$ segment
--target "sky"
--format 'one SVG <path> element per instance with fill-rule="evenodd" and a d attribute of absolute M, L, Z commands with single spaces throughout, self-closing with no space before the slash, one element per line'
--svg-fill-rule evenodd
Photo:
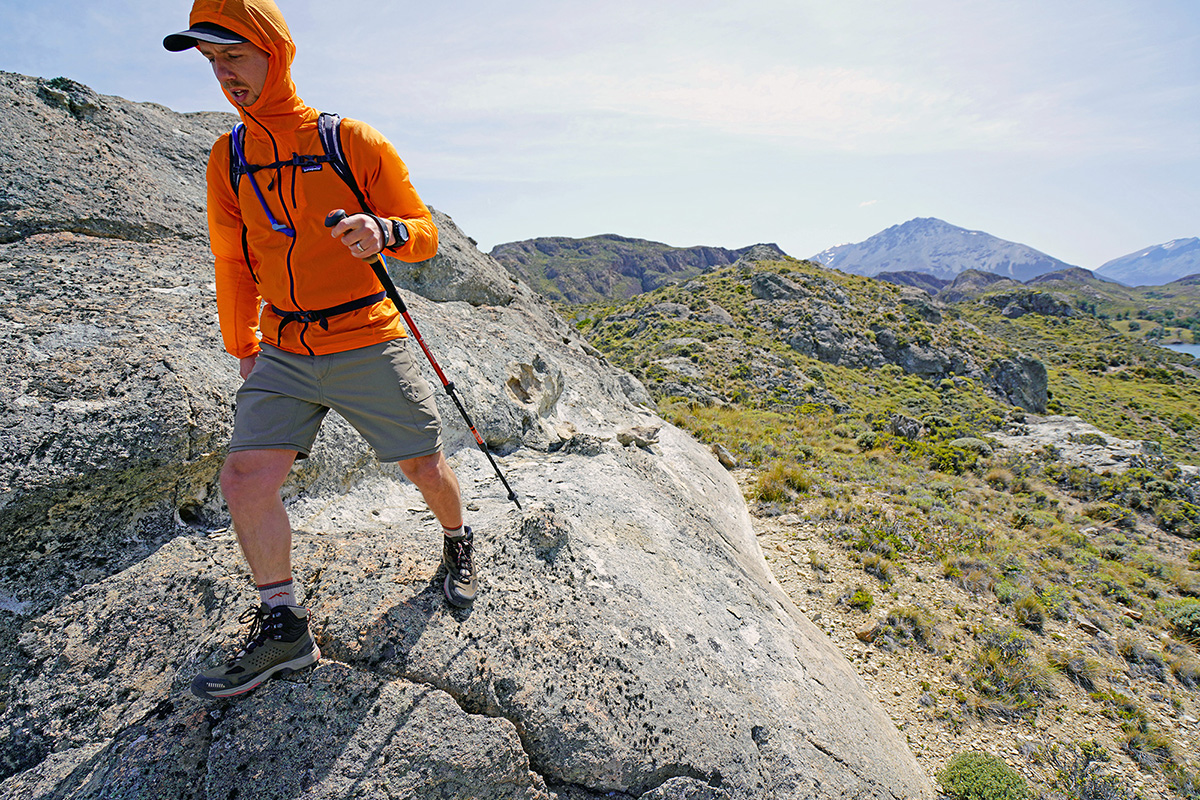
<path fill-rule="evenodd" d="M 278 0 L 298 46 L 292 76 L 309 105 L 369 122 L 394 141 L 423 200 L 445 212 L 486 251 L 499 243 L 543 236 L 581 237 L 611 233 L 685 246 L 700 244 L 733 248 L 773 241 L 793 256 L 806 257 L 917 217 L 930 217 L 1025 244 L 1087 269 L 1154 244 L 1200 235 L 1200 3 L 1195 0 L 678 0 L 532 0 L 432 2 Z M 197 52 L 168 53 L 161 37 L 186 28 L 190 2 L 166 0 L 0 0 L 0 70 L 47 78 L 66 76 L 105 94 L 166 105 L 177 111 L 232 110 Z"/>

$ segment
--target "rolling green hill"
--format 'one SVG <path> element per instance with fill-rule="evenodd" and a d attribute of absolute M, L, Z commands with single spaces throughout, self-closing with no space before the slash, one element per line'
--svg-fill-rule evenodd
<path fill-rule="evenodd" d="M 645 381 L 663 416 L 709 444 L 727 465 L 747 468 L 740 478 L 774 572 L 796 602 L 838 639 L 860 668 L 891 676 L 888 695 L 911 691 L 921 702 L 894 708 L 898 725 L 916 739 L 978 751 L 980 739 L 1008 741 L 1033 735 L 1021 772 L 1041 776 L 1034 795 L 1072 800 L 1196 797 L 1200 769 L 1177 721 L 1200 712 L 1200 489 L 1200 478 L 1175 463 L 1200 464 L 1200 371 L 1193 360 L 1127 335 L 1097 313 L 1101 300 L 1067 276 L 1028 286 L 1011 281 L 981 283 L 955 303 L 942 303 L 921 290 L 847 274 L 801 260 L 745 260 L 615 303 L 564 308 L 595 348 Z M 1076 423 L 1031 412 L 1077 416 L 1103 431 L 1062 435 L 1075 450 L 1112 447 L 1111 437 L 1146 441 L 1119 467 L 1094 468 L 1067 460 L 1054 443 L 1023 450 L 1007 443 L 1032 427 Z M 1186 304 L 1190 286 L 1173 296 L 1152 299 Z M 1115 294 L 1110 302 L 1140 300 Z"/>
<path fill-rule="evenodd" d="M 558 302 L 581 303 L 604 301 L 620 301 L 677 280 L 686 279 L 703 271 L 735 262 L 752 248 L 733 250 L 715 247 L 674 247 L 661 243 L 610 235 L 602 235 L 580 239 L 549 237 L 497 245 L 490 254 L 511 272 L 547 298 Z M 754 245 L 777 257 L 785 256 L 776 245 Z"/>

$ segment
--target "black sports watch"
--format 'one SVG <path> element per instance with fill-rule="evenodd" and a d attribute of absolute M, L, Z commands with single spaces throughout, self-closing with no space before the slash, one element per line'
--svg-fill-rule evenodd
<path fill-rule="evenodd" d="M 407 243 L 409 239 L 409 234 L 406 225 L 399 220 L 391 219 L 392 233 L 392 241 L 388 248 L 391 249 L 396 249 L 401 247 Z"/>

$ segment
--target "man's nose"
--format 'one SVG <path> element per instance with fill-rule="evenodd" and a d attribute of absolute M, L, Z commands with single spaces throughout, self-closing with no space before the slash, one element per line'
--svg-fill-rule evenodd
<path fill-rule="evenodd" d="M 235 77 L 234 72 L 230 69 L 228 65 L 219 60 L 213 61 L 213 70 L 216 77 L 219 81 L 223 81 L 227 79 Z"/>

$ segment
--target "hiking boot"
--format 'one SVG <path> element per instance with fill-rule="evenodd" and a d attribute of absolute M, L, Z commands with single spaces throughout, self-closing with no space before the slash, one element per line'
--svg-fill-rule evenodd
<path fill-rule="evenodd" d="M 204 699 L 228 698 L 249 692 L 274 675 L 286 675 L 315 663 L 320 657 L 320 650 L 308 630 L 308 609 L 289 606 L 270 607 L 263 603 L 257 609 L 251 608 L 240 617 L 238 621 L 253 623 L 246 644 L 225 664 L 205 671 L 196 676 L 191 685 L 192 694 Z"/>
<path fill-rule="evenodd" d="M 447 573 L 444 583 L 444 592 L 448 602 L 452 605 L 461 608 L 469 607 L 475 598 L 478 583 L 473 561 L 473 534 L 469 526 L 464 526 L 464 535 L 457 538 L 444 537 L 443 558 Z"/>

